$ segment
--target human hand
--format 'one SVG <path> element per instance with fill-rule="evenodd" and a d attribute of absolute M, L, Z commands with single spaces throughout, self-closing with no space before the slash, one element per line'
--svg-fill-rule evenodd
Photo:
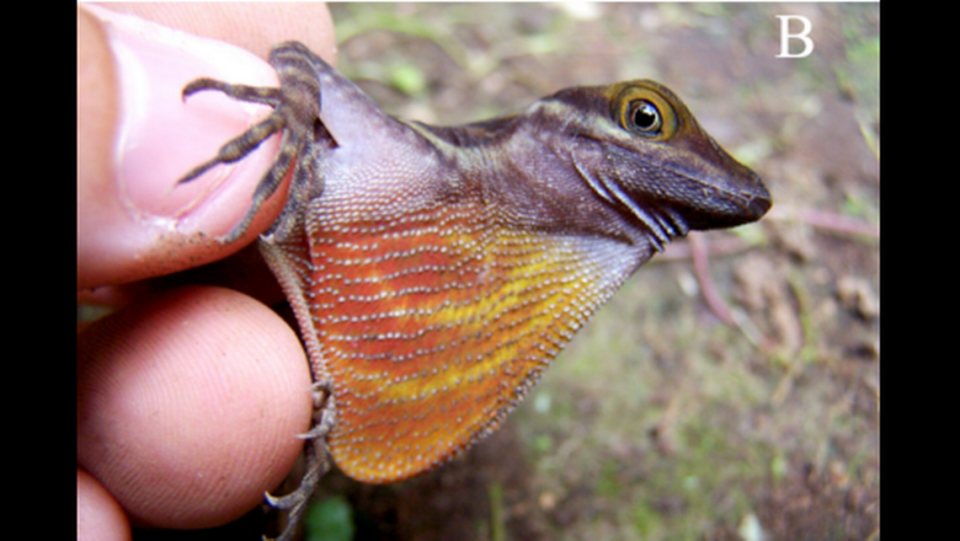
<path fill-rule="evenodd" d="M 276 136 L 232 168 L 217 168 L 187 184 L 173 188 L 182 174 L 216 154 L 219 146 L 268 114 L 267 108 L 235 102 L 216 93 L 192 95 L 189 108 L 180 101 L 180 88 L 199 75 L 260 86 L 277 86 L 276 75 L 267 63 L 232 49 L 114 15 L 108 10 L 78 5 L 78 290 L 82 298 L 107 298 L 124 308 L 78 332 L 78 532 L 81 539 L 129 539 L 131 524 L 169 528 L 202 528 L 230 522 L 262 501 L 263 492 L 276 486 L 294 463 L 302 445 L 294 436 L 308 429 L 312 407 L 309 369 L 295 332 L 262 303 L 234 290 L 207 286 L 166 287 L 146 278 L 177 272 L 220 259 L 246 246 L 271 223 L 282 207 L 282 188 L 239 241 L 225 247 L 213 239 L 226 234 L 248 209 L 254 187 L 269 166 L 278 145 Z M 332 24 L 325 6 L 312 4 L 276 5 L 109 4 L 109 10 L 121 11 L 196 34 L 240 45 L 264 57 L 272 44 L 296 38 L 332 61 L 333 41 Z M 267 303 L 278 298 L 275 284 L 272 289 L 245 288 Z M 217 266 L 236 275 L 236 269 L 229 260 Z M 219 280 L 207 273 L 206 284 Z"/>

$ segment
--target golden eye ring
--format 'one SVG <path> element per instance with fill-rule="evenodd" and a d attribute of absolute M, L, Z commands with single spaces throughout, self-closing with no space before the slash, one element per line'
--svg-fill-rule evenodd
<path fill-rule="evenodd" d="M 643 82 L 634 82 L 623 87 L 612 104 L 612 112 L 615 119 L 623 129 L 633 134 L 659 141 L 665 141 L 671 139 L 678 130 L 678 118 L 676 109 L 671 102 L 669 97 L 660 92 L 655 88 Z"/>

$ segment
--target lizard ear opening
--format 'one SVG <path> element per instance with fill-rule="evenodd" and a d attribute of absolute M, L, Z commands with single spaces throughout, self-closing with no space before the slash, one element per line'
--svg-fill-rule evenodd
<path fill-rule="evenodd" d="M 340 146 L 333 134 L 318 116 L 313 123 L 313 143 L 316 148 L 334 149 Z"/>
<path fill-rule="evenodd" d="M 316 144 L 324 141 L 328 142 L 330 148 L 335 148 L 339 146 L 332 133 L 328 130 L 318 116 L 313 123 L 313 140 Z"/>
<path fill-rule="evenodd" d="M 651 87 L 645 85 L 641 82 L 625 85 L 611 103 L 611 112 L 614 118 L 622 128 L 633 134 L 657 141 L 664 141 L 669 140 L 676 134 L 678 127 L 678 120 L 676 111 L 668 97 Z"/>

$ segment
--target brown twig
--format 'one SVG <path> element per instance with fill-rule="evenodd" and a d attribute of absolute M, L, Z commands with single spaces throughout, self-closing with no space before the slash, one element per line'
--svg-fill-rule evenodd
<path fill-rule="evenodd" d="M 710 256 L 726 256 L 746 251 L 752 247 L 753 245 L 734 235 L 715 232 L 711 234 L 711 240 L 708 246 L 703 247 Z M 653 264 L 688 260 L 692 258 L 692 248 L 688 242 L 678 242 L 669 245 L 664 252 L 651 260 L 648 264 Z"/>
<path fill-rule="evenodd" d="M 717 317 L 726 324 L 739 329 L 754 346 L 760 348 L 766 348 L 769 341 L 743 311 L 731 309 L 719 293 L 709 272 L 709 255 L 733 253 L 729 250 L 738 244 L 736 251 L 740 251 L 750 246 L 739 239 L 725 239 L 738 241 L 737 243 L 727 242 L 725 248 L 719 250 L 712 243 L 708 245 L 704 234 L 695 232 L 690 234 L 688 238 L 689 242 L 688 254 L 693 260 L 695 274 L 701 291 L 708 305 Z"/>
<path fill-rule="evenodd" d="M 880 238 L 879 226 L 862 220 L 827 211 L 804 208 L 799 209 L 781 206 L 773 209 L 766 218 L 779 221 L 796 221 L 809 226 L 840 233 L 862 235 L 872 238 Z"/>
<path fill-rule="evenodd" d="M 693 232 L 688 237 L 691 256 L 693 260 L 695 274 L 699 283 L 702 294 L 713 312 L 727 325 L 735 326 L 736 324 L 731 311 L 717 291 L 709 271 L 709 259 L 706 241 L 701 234 Z"/>

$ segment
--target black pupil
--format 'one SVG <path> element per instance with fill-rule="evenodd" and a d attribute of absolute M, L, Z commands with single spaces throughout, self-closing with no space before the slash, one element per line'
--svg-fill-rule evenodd
<path fill-rule="evenodd" d="M 659 114 L 656 108 L 650 103 L 642 100 L 634 109 L 633 120 L 636 127 L 642 130 L 649 131 L 653 131 L 659 129 Z"/>

